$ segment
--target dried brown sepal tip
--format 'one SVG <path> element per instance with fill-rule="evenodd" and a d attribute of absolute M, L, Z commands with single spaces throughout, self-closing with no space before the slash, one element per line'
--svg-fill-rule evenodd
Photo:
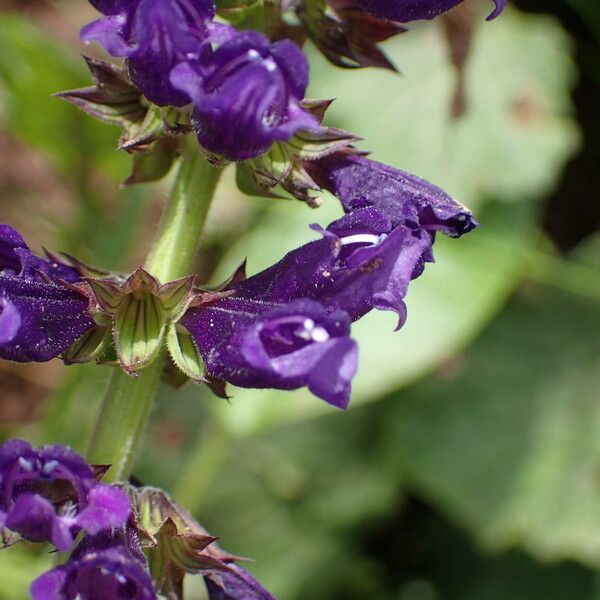
<path fill-rule="evenodd" d="M 118 143 L 118 148 L 136 155 L 132 173 L 124 183 L 126 185 L 158 180 L 167 173 L 178 154 L 178 145 L 174 138 L 192 131 L 189 108 L 178 109 L 170 107 L 162 108 L 151 104 L 131 82 L 125 68 L 105 61 L 83 56 L 92 75 L 94 85 L 78 89 L 62 92 L 55 95 L 70 102 L 88 114 L 106 123 L 121 127 L 122 133 Z M 148 153 L 148 157 L 140 158 Z"/>
<path fill-rule="evenodd" d="M 393 36 L 405 31 L 404 27 L 397 23 L 376 17 L 354 6 L 346 0 L 301 0 L 295 10 L 313 42 L 332 64 L 344 68 L 377 67 L 397 71 L 395 66 L 377 45 Z"/>
<path fill-rule="evenodd" d="M 161 489 L 150 487 L 135 488 L 125 484 L 124 489 L 130 496 L 134 510 L 134 523 L 146 552 L 152 577 L 157 592 L 173 600 L 183 600 L 183 579 L 186 574 L 226 573 L 233 569 L 228 565 L 240 559 L 223 551 L 215 542 L 218 538 L 212 536 L 194 520 L 192 516 L 175 502 Z"/>

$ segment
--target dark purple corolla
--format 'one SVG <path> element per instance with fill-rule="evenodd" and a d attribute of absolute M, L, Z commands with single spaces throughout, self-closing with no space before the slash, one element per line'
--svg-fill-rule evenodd
<path fill-rule="evenodd" d="M 205 576 L 205 582 L 210 600 L 275 600 L 273 596 L 265 589 L 251 576 L 245 571 L 235 565 L 229 564 L 229 571 L 214 571 L 210 574 Z"/>
<path fill-rule="evenodd" d="M 130 513 L 129 499 L 120 489 L 96 482 L 93 470 L 83 458 L 68 448 L 56 445 L 34 449 L 28 442 L 21 440 L 12 440 L 0 446 L 0 524 L 32 542 L 52 542 L 57 549 L 64 551 L 69 550 L 79 530 L 94 534 L 105 528 L 124 525 Z"/>
<path fill-rule="evenodd" d="M 88 314 L 89 301 L 82 295 L 67 287 L 65 283 L 76 283 L 81 279 L 79 273 L 71 267 L 51 258 L 41 258 L 32 254 L 20 235 L 8 225 L 0 225 L 0 358 L 21 362 L 49 360 L 59 355 L 95 324 Z"/>
<path fill-rule="evenodd" d="M 86 41 L 98 41 L 113 56 L 126 58 L 131 79 L 150 101 L 159 105 L 183 106 L 190 101 L 187 95 L 176 89 L 170 84 L 169 75 L 174 66 L 182 61 L 197 57 L 212 28 L 211 20 L 215 13 L 214 0 L 89 0 L 105 17 L 86 26 L 82 31 L 82 38 Z"/>
<path fill-rule="evenodd" d="M 404 298 L 411 280 L 421 274 L 425 262 L 431 259 L 431 235 L 426 231 L 401 225 L 395 226 L 387 215 L 378 209 L 364 208 L 333 222 L 326 230 L 313 226 L 322 233 L 323 238 L 305 245 L 291 252 L 276 264 L 235 286 L 236 295 L 255 300 L 285 303 L 301 298 L 310 298 L 321 303 L 328 312 L 340 310 L 346 312 L 354 322 L 373 309 L 396 311 L 402 324 L 405 316 Z"/>
<path fill-rule="evenodd" d="M 424 19 L 431 19 L 450 10 L 462 2 L 464 0 L 350 0 L 353 4 L 378 17 L 401 22 L 406 22 Z M 494 0 L 495 8 L 493 12 L 488 16 L 488 21 L 498 16 L 504 8 L 507 0 Z"/>
<path fill-rule="evenodd" d="M 85 538 L 76 549 L 67 563 L 39 576 L 31 585 L 31 595 L 34 600 L 155 600 L 157 598 L 137 536 L 121 528 L 116 530 L 106 530 L 91 538 Z"/>
<path fill-rule="evenodd" d="M 41 258 L 33 255 L 19 234 L 7 225 L 0 225 L 0 358 L 21 362 L 34 361 L 47 361 L 59 355 L 95 325 L 88 312 L 89 301 L 81 294 L 68 287 L 63 283 L 77 283 L 81 278 L 77 270 L 52 258 Z"/>
<path fill-rule="evenodd" d="M 341 153 L 332 155 L 318 161 L 307 163 L 307 169 L 318 184 L 338 197 L 345 211 L 350 213 L 366 207 L 377 208 L 388 216 L 394 226 L 401 224 L 414 229 L 420 228 L 432 233 L 441 232 L 452 237 L 458 237 L 469 232 L 478 226 L 470 211 L 450 197 L 445 191 L 414 175 L 362 156 Z"/>
<path fill-rule="evenodd" d="M 318 128 L 317 120 L 300 106 L 308 83 L 308 62 L 299 47 L 289 40 L 283 40 L 272 44 L 258 32 L 247 31 L 237 34 L 214 50 L 207 50 L 198 61 L 181 63 L 171 74 L 171 83 L 190 97 L 195 106 L 193 119 L 200 144 L 208 151 L 230 160 L 244 160 L 258 156 L 269 150 L 273 142 L 289 140 L 297 130 Z"/>
<path fill-rule="evenodd" d="M 300 300 L 280 305 L 239 294 L 191 309 L 181 322 L 193 337 L 204 360 L 209 375 L 242 387 L 257 388 L 269 388 L 289 390 L 307 386 L 315 395 L 336 406 L 346 408 L 350 399 L 351 381 L 357 369 L 357 345 L 350 337 L 350 319 L 347 314 L 339 311 L 328 313 L 319 303 L 309 300 Z"/>

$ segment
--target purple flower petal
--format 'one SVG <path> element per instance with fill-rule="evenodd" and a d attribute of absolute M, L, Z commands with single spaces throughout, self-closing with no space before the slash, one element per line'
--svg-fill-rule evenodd
<path fill-rule="evenodd" d="M 352 0 L 355 5 L 378 17 L 401 22 L 406 22 L 424 19 L 431 19 L 453 8 L 464 0 Z M 506 0 L 494 0 L 495 5 L 495 9 L 487 19 L 493 19 L 500 14 L 506 4 Z"/>
<path fill-rule="evenodd" d="M 33 600 L 76 600 L 85 598 L 87 600 L 156 600 L 156 594 L 142 555 L 131 552 L 124 535 L 119 531 L 105 530 L 102 535 L 95 538 L 86 538 L 74 552 L 67 563 L 44 574 L 34 581 L 30 589 Z"/>
<path fill-rule="evenodd" d="M 404 298 L 411 280 L 421 274 L 424 263 L 430 259 L 432 239 L 429 233 L 400 225 L 394 228 L 389 218 L 381 211 L 374 209 L 361 209 L 333 223 L 323 232 L 324 238 L 292 251 L 276 264 L 235 286 L 236 296 L 268 302 L 286 303 L 302 298 L 310 298 L 323 304 L 328 311 L 341 310 L 349 314 L 354 322 L 374 308 L 397 311 L 402 323 L 405 315 Z"/>
<path fill-rule="evenodd" d="M 75 283 L 81 280 L 79 272 L 70 266 L 53 259 L 36 257 L 29 249 L 19 234 L 7 225 L 0 225 L 0 358 L 21 362 L 34 361 L 47 361 L 59 355 L 95 324 L 88 313 L 89 302 L 84 296 L 66 287 L 62 282 Z"/>
<path fill-rule="evenodd" d="M 231 571 L 227 572 L 213 572 L 209 575 L 205 576 L 205 581 L 210 600 L 275 600 L 273 596 L 265 589 L 246 571 L 235 565 L 228 565 Z"/>
<path fill-rule="evenodd" d="M 315 129 L 318 125 L 317 120 L 300 106 L 308 81 L 308 64 L 301 50 L 288 39 L 272 44 L 261 34 L 249 31 L 239 33 L 223 43 L 214 51 L 207 50 L 196 63 L 181 63 L 171 72 L 171 84 L 191 98 L 195 105 L 194 122 L 200 144 L 209 151 L 231 160 L 244 160 L 258 156 L 269 150 L 273 142 L 288 140 L 298 129 Z"/>
<path fill-rule="evenodd" d="M 20 440 L 12 440 L 0 446 L 0 511 L 6 516 L 4 525 L 26 539 L 35 542 L 51 542 L 60 550 L 66 551 L 71 547 L 74 537 L 81 528 L 94 533 L 108 527 L 119 527 L 124 525 L 130 514 L 129 500 L 121 490 L 96 482 L 93 470 L 83 458 L 68 448 L 56 445 L 35 449 L 27 442 Z"/>
<path fill-rule="evenodd" d="M 419 227 L 432 232 L 439 231 L 452 237 L 458 237 L 478 227 L 469 210 L 454 200 L 440 188 L 414 175 L 358 155 L 335 154 L 308 165 L 311 174 L 319 184 L 339 198 L 346 212 L 352 212 L 361 208 L 374 207 L 388 215 L 394 225 L 403 224 L 415 228 Z"/>
<path fill-rule="evenodd" d="M 120 489 L 106 485 L 99 484 L 90 490 L 87 499 L 87 506 L 76 516 L 75 523 L 85 531 L 90 534 L 94 535 L 106 528 L 122 526 L 127 520 L 131 512 L 131 508 L 129 500 L 126 494 Z"/>
<path fill-rule="evenodd" d="M 37 361 L 42 362 L 47 361 L 59 355 L 86 332 L 95 325 L 88 313 L 89 301 L 80 295 L 62 286 L 25 280 L 17 277 L 5 277 L 0 275 L 0 294 L 5 298 L 4 302 L 10 302 L 20 315 L 21 325 L 16 334 L 9 342 L 0 342 L 0 358 L 21 362 Z"/>
<path fill-rule="evenodd" d="M 281 306 L 258 301 L 232 297 L 188 311 L 182 322 L 194 339 L 204 359 L 209 374 L 242 387 L 290 390 L 305 386 L 327 402 L 344 409 L 348 403 L 352 379 L 356 371 L 357 361 L 356 343 L 350 339 L 350 321 L 346 313 L 338 312 L 329 315 L 319 303 L 309 300 L 300 300 Z M 331 370 L 325 384 L 323 367 L 326 363 Z"/>
<path fill-rule="evenodd" d="M 81 37 L 86 41 L 98 41 L 111 55 L 126 58 L 130 77 L 135 84 L 150 101 L 161 106 L 169 105 L 182 106 L 189 103 L 189 97 L 171 85 L 169 75 L 175 65 L 199 55 L 203 44 L 208 39 L 210 21 L 216 12 L 213 0 L 136 0 L 126 1 L 93 0 L 93 4 L 107 16 L 82 28 Z M 219 28 L 216 35 L 223 34 L 224 30 Z"/>
<path fill-rule="evenodd" d="M 30 588 L 30 593 L 33 600 L 66 600 L 62 591 L 66 577 L 66 570 L 61 567 L 45 573 L 38 577 L 32 584 Z"/>
<path fill-rule="evenodd" d="M 21 494 L 16 500 L 6 518 L 6 528 L 19 533 L 24 539 L 34 542 L 51 541 L 58 550 L 65 551 L 69 550 L 73 541 L 73 537 L 66 522 L 56 515 L 55 509 L 51 502 L 37 494 Z"/>
<path fill-rule="evenodd" d="M 0 298 L 0 344 L 6 344 L 14 340 L 21 326 L 21 320 L 20 313 L 12 302 Z"/>
<path fill-rule="evenodd" d="M 122 14 L 115 14 L 97 20 L 83 27 L 80 34 L 81 39 L 85 42 L 89 43 L 94 41 L 100 43 L 110 55 L 118 57 L 124 57 L 134 53 L 136 48 L 130 46 L 121 35 L 126 23 L 126 17 Z"/>

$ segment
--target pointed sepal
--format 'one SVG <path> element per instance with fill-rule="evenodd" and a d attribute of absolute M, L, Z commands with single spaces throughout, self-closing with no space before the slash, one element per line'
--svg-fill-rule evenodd
<path fill-rule="evenodd" d="M 84 56 L 94 82 L 93 86 L 58 93 L 57 96 L 70 102 L 87 113 L 103 122 L 120 126 L 127 130 L 143 120 L 148 110 L 139 91 L 129 80 L 123 68 L 108 62 L 93 58 Z"/>
<path fill-rule="evenodd" d="M 115 348 L 120 365 L 127 373 L 134 375 L 154 360 L 163 346 L 167 330 L 171 322 L 176 322 L 183 314 L 193 299 L 192 289 L 194 276 L 186 277 L 161 285 L 153 276 L 143 269 L 137 269 L 124 282 L 112 279 L 86 279 L 99 308 L 111 318 Z"/>
<path fill-rule="evenodd" d="M 393 64 L 379 47 L 378 44 L 406 30 L 400 24 L 376 17 L 355 7 L 349 0 L 300 0 L 297 5 L 296 12 L 314 43 L 331 63 L 343 68 L 377 67 L 392 70 L 397 70 Z"/>
<path fill-rule="evenodd" d="M 321 203 L 319 196 L 321 188 L 312 178 L 305 167 L 305 163 L 323 158 L 336 152 L 357 152 L 352 145 L 362 138 L 340 129 L 326 127 L 321 125 L 317 131 L 300 130 L 287 142 L 275 143 L 268 152 L 261 156 L 250 160 L 238 162 L 236 166 L 236 180 L 239 190 L 248 195 L 272 198 L 284 198 L 290 195 L 312 207 L 318 207 Z M 311 113 L 321 122 L 333 100 L 303 100 L 302 107 Z"/>
<path fill-rule="evenodd" d="M 163 491 L 157 488 L 148 487 L 136 488 L 128 485 L 124 487 L 132 499 L 136 528 L 146 548 L 149 566 L 157 592 L 174 600 L 183 600 L 183 579 L 185 574 L 196 574 L 208 571 L 225 572 L 232 571 L 227 563 L 238 559 L 237 557 L 227 554 L 215 544 L 216 538 L 210 535 L 184 510 L 180 507 Z"/>
<path fill-rule="evenodd" d="M 134 154 L 131 175 L 123 182 L 122 186 L 127 186 L 140 183 L 145 183 L 157 181 L 163 178 L 170 170 L 178 154 L 177 144 L 172 137 L 164 137 L 159 139 L 147 149 L 147 151 Z"/>
<path fill-rule="evenodd" d="M 84 363 L 98 360 L 106 354 L 112 346 L 112 333 L 109 324 L 98 325 L 86 333 L 63 353 L 62 358 L 66 365 Z"/>
<path fill-rule="evenodd" d="M 187 330 L 181 326 L 171 322 L 167 336 L 167 347 L 171 358 L 177 367 L 190 379 L 200 384 L 205 381 L 205 369 L 204 362 L 199 352 L 193 339 Z"/>

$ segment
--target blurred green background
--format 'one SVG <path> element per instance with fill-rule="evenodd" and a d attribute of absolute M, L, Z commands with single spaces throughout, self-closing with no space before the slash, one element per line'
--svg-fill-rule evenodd
<path fill-rule="evenodd" d="M 483 227 L 460 241 L 438 238 L 435 263 L 414 283 L 408 295 L 409 321 L 399 334 L 390 314 L 371 314 L 353 328 L 361 348 L 361 364 L 350 411 L 342 414 L 305 393 L 234 390 L 230 404 L 191 384 L 181 390 L 162 389 L 135 472 L 138 480 L 170 490 L 232 552 L 257 559 L 247 567 L 281 600 L 600 600 L 600 249 L 599 154 L 600 13 L 594 0 L 519 0 L 493 23 L 477 22 L 464 75 L 466 111 L 459 119 L 450 117 L 458 82 L 441 21 L 420 25 L 385 46 L 402 73 L 333 69 L 308 45 L 312 68 L 311 97 L 337 98 L 327 123 L 361 134 L 374 157 L 430 179 L 472 208 Z M 50 94 L 89 83 L 76 31 L 95 14 L 84 0 L 0 0 L 0 219 L 23 231 L 35 250 L 43 246 L 76 254 L 94 265 L 129 270 L 141 261 L 156 224 L 169 184 L 118 189 L 128 173 L 130 157 L 115 151 L 118 130 L 98 123 Z M 56 361 L 41 365 L 0 364 L 0 437 L 22 436 L 37 443 L 64 442 L 83 452 L 107 378 L 107 369 L 88 366 L 66 368 Z M 341 213 L 332 197 L 316 212 L 299 203 L 242 197 L 228 172 L 212 209 L 197 268 L 206 280 L 221 280 L 246 256 L 253 273 L 313 236 L 306 226 L 315 221 L 325 224 Z M 0 551 L 0 600 L 22 600 L 33 576 L 48 567 L 53 557 L 23 545 Z M 203 598 L 198 582 L 191 582 L 190 599 Z"/>

